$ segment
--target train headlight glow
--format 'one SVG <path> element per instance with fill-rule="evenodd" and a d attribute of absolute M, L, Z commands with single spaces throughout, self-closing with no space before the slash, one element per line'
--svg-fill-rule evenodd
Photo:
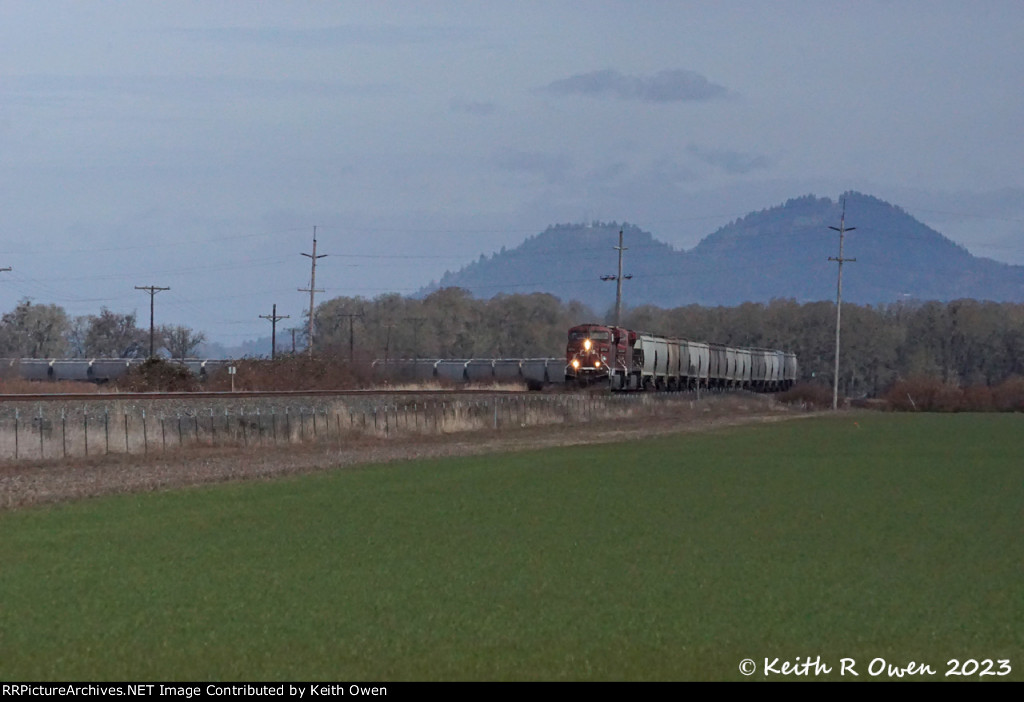
<path fill-rule="evenodd" d="M 578 369 L 580 365 L 580 364 L 579 360 L 575 359 L 574 359 L 571 364 L 572 365 L 574 369 Z"/>
<path fill-rule="evenodd" d="M 584 342 L 583 346 L 585 350 L 585 351 L 589 351 L 592 347 L 592 343 L 590 339 L 586 339 Z"/>
<path fill-rule="evenodd" d="M 594 367 L 596 368 L 600 368 L 600 361 L 595 361 L 594 363 Z"/>

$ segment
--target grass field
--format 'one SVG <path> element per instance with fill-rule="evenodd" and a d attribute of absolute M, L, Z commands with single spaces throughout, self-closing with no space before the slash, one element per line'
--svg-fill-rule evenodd
<path fill-rule="evenodd" d="M 281 480 L 102 499 L 0 514 L 0 680 L 97 680 L 707 679 L 740 680 L 739 661 L 753 658 L 761 680 L 764 659 L 820 659 L 838 675 L 840 657 L 853 658 L 862 681 L 873 658 L 895 665 L 926 662 L 942 680 L 950 659 L 1009 659 L 1012 679 L 1024 679 L 1024 416 L 1020 415 L 855 414 L 761 425 L 626 444 L 577 447 L 485 457 L 412 462 Z"/>

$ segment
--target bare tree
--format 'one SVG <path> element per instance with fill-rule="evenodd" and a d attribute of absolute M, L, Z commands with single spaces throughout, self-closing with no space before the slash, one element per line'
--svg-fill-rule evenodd
<path fill-rule="evenodd" d="M 113 312 L 104 306 L 99 315 L 90 317 L 85 340 L 85 351 L 87 356 L 114 358 L 132 358 L 145 356 L 148 350 L 148 334 L 136 326 L 136 313 L 122 314 Z"/>
<path fill-rule="evenodd" d="M 44 358 L 62 357 L 67 355 L 68 345 L 65 336 L 71 325 L 64 309 L 56 305 L 34 305 L 27 299 L 21 301 L 12 311 L 5 314 L 0 319 L 0 353 L 9 357 Z"/>
<path fill-rule="evenodd" d="M 86 341 L 91 319 L 89 315 L 82 315 L 73 318 L 65 335 L 68 345 L 70 355 L 74 358 L 82 358 L 86 356 Z"/>
<path fill-rule="evenodd" d="M 159 336 L 162 345 L 172 358 L 182 360 L 190 356 L 199 345 L 206 341 L 205 333 L 197 332 L 184 325 L 164 325 L 159 328 Z"/>

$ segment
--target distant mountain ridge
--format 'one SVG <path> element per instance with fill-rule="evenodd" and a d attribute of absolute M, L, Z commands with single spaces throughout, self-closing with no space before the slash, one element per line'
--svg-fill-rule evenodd
<path fill-rule="evenodd" d="M 775 298 L 793 298 L 801 302 L 835 299 L 836 264 L 827 260 L 838 255 L 838 234 L 828 228 L 839 226 L 845 198 L 847 232 L 843 257 L 857 260 L 844 265 L 843 300 L 863 304 L 883 304 L 903 299 L 946 300 L 969 298 L 1016 302 L 1024 302 L 1024 268 L 971 255 L 965 248 L 913 218 L 902 209 L 872 196 L 850 191 L 836 200 L 809 195 L 742 217 L 710 234 L 689 251 L 677 250 L 635 226 L 615 222 L 552 226 L 515 248 L 480 258 L 455 272 L 449 272 L 423 292 L 440 287 L 464 287 L 480 298 L 502 293 L 548 292 L 564 300 L 579 300 L 601 313 L 614 304 L 614 283 L 601 281 L 601 276 L 616 273 L 618 232 L 622 228 L 625 242 L 624 273 L 634 277 L 624 283 L 624 305 L 631 307 L 647 304 L 670 308 L 689 304 L 733 306 L 747 301 L 766 302 Z"/>

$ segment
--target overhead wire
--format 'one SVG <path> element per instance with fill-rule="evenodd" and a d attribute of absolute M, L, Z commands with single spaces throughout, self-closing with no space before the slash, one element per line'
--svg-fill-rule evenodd
<path fill-rule="evenodd" d="M 192 245 L 209 245 L 238 240 L 248 240 L 312 231 L 310 226 L 270 230 L 259 232 L 165 241 L 149 241 L 144 244 L 112 247 L 76 247 L 65 249 L 49 248 L 45 251 L 18 249 L 17 255 L 53 255 L 147 250 Z M 135 271 L 131 274 L 117 273 L 78 276 L 62 279 L 67 282 L 134 280 L 140 276 L 175 276 L 204 274 L 214 272 L 263 268 L 286 263 L 289 257 L 279 256 L 258 259 L 167 268 L 149 271 Z M 8 280 L 24 292 L 34 293 L 57 301 L 85 304 L 126 301 L 135 298 L 130 292 L 120 295 L 100 297 L 74 295 L 45 281 L 14 273 Z M 445 234 L 478 236 L 482 234 L 536 234 L 536 229 L 496 228 L 357 227 L 360 231 L 378 232 Z M 363 261 L 467 260 L 466 254 L 412 254 L 337 253 L 328 255 L 335 259 Z M 475 289 L 532 288 L 571 284 L 591 283 L 596 285 L 601 281 L 586 279 L 549 280 L 528 283 L 469 285 Z M 488 261 L 499 255 L 513 258 L 565 253 L 565 247 L 524 248 L 514 248 L 481 257 Z M 345 288 L 329 287 L 324 292 L 416 292 L 427 287 L 394 287 L 346 286 Z M 685 218 L 651 220 L 654 223 L 676 223 L 728 219 L 740 220 L 757 212 L 745 212 L 734 214 L 705 215 Z M 950 216 L 969 217 L 1021 223 L 1019 219 L 915 207 L 900 207 L 904 211 L 926 212 Z M 199 307 L 206 299 L 177 299 L 165 301 L 169 307 L 184 309 L 201 316 L 209 316 L 209 307 Z M 595 260 L 614 246 L 574 247 L 572 252 L 576 260 Z M 684 253 L 667 243 L 657 242 L 650 244 L 636 244 L 630 248 L 635 251 L 666 248 Z M 1018 246 L 999 244 L 973 244 L 975 248 L 1019 250 Z M 318 232 L 328 233 L 344 228 L 330 225 L 318 225 Z M 240 293 L 235 295 L 218 295 L 218 299 L 250 298 L 252 293 Z M 882 207 L 893 207 L 887 203 L 865 199 L 860 204 Z M 248 324 L 248 321 L 221 318 L 219 324 Z M 465 265 L 472 265 L 481 259 L 469 259 Z M 347 267 L 361 267 L 361 263 L 349 263 Z M 818 205 L 815 200 L 807 202 L 807 206 Z M 290 289 L 279 289 L 273 292 L 290 292 Z M 925 236 L 905 235 L 923 240 Z M 651 273 L 648 277 L 667 275 Z"/>

